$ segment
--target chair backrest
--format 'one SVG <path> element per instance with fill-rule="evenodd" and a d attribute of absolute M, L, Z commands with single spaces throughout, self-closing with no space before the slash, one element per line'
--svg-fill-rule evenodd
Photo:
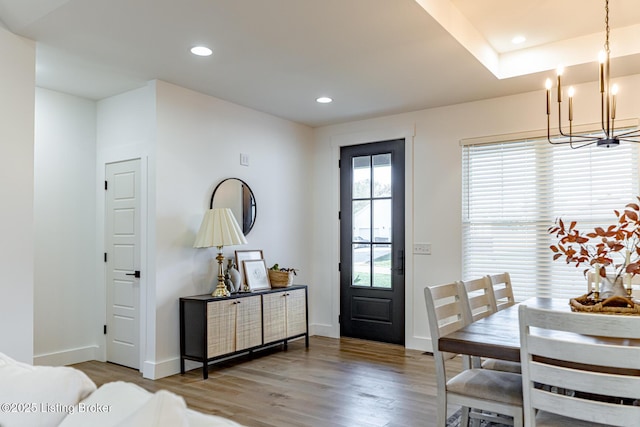
<path fill-rule="evenodd" d="M 466 293 L 461 282 L 455 282 L 451 283 L 429 287 L 425 287 L 424 292 L 430 332 L 437 377 L 438 390 L 446 390 L 446 378 L 445 361 L 456 356 L 455 354 L 438 351 L 438 341 L 440 337 L 455 331 L 469 324 L 470 320 L 468 316 L 468 303 L 466 299 Z M 470 361 L 467 356 L 463 364 L 469 367 Z"/>
<path fill-rule="evenodd" d="M 464 281 L 461 282 L 466 292 L 467 296 L 469 311 L 469 318 L 474 322 L 496 312 L 497 308 L 492 285 L 489 275 L 476 279 Z"/>
<path fill-rule="evenodd" d="M 500 274 L 490 275 L 489 278 L 493 288 L 497 309 L 499 311 L 509 307 L 515 304 L 515 300 L 512 287 L 510 276 L 508 272 L 505 272 Z"/>
<path fill-rule="evenodd" d="M 640 317 L 633 316 L 576 313 L 530 308 L 520 305 L 519 313 L 525 425 L 535 426 L 535 414 L 538 409 L 569 417 L 606 425 L 625 426 L 637 426 L 640 415 L 640 407 L 631 405 L 640 398 L 640 376 L 636 375 L 640 367 L 640 346 L 624 345 L 605 339 L 576 338 L 575 334 L 640 340 Z M 574 392 L 565 394 L 549 392 L 549 387 L 563 388 Z M 621 368 L 636 371 L 628 373 L 606 373 Z M 607 397 L 616 403 L 605 402 Z M 627 403 L 618 405 L 623 400 Z"/>

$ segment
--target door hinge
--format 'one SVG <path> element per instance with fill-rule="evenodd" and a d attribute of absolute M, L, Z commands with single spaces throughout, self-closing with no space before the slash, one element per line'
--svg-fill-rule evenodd
<path fill-rule="evenodd" d="M 338 270 L 340 273 L 341 269 L 341 263 L 338 263 Z"/>
<path fill-rule="evenodd" d="M 103 334 L 106 335 L 107 333 L 107 325 L 105 325 L 107 324 L 103 325 Z"/>
<path fill-rule="evenodd" d="M 108 181 L 105 180 L 104 185 L 104 189 L 107 190 L 108 188 Z"/>
<path fill-rule="evenodd" d="M 106 252 L 104 254 L 104 261 L 106 264 L 108 256 Z"/>
<path fill-rule="evenodd" d="M 338 163 L 338 168 L 341 168 L 341 160 L 339 160 Z"/>
<path fill-rule="evenodd" d="M 341 324 L 341 315 L 339 315 L 338 318 L 338 323 Z"/>

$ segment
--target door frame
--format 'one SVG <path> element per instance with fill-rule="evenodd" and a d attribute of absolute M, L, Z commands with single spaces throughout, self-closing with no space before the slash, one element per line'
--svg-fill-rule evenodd
<path fill-rule="evenodd" d="M 318 327 L 318 332 L 336 338 L 340 338 L 340 325 L 338 321 L 340 313 L 340 273 L 337 268 L 340 261 L 340 222 L 337 215 L 340 210 L 340 170 L 338 166 L 341 147 L 399 139 L 405 139 L 405 266 L 405 347 L 416 348 L 415 343 L 413 319 L 414 313 L 414 301 L 424 304 L 422 299 L 414 298 L 415 289 L 413 278 L 413 253 L 410 249 L 413 245 L 413 191 L 414 147 L 415 125 L 409 126 L 390 126 L 385 129 L 379 129 L 335 135 L 331 137 L 333 170 L 332 185 L 333 190 L 332 211 L 335 215 L 334 229 L 332 231 L 332 252 L 331 257 L 334 261 L 334 273 L 332 277 L 332 322 L 326 330 Z"/>
<path fill-rule="evenodd" d="M 97 313 L 101 313 L 97 317 L 96 331 L 99 331 L 98 346 L 96 359 L 105 362 L 107 358 L 107 347 L 106 336 L 103 332 L 103 326 L 107 324 L 106 271 L 106 264 L 104 260 L 104 254 L 106 250 L 106 242 L 105 235 L 106 229 L 105 208 L 106 210 L 104 183 L 106 179 L 106 164 L 135 160 L 140 160 L 140 269 L 142 273 L 139 282 L 139 370 L 144 376 L 145 368 L 145 356 L 148 345 L 148 320 L 150 311 L 153 307 L 148 306 L 149 296 L 149 287 L 151 271 L 148 267 L 149 263 L 148 244 L 150 222 L 148 210 L 149 198 L 149 181 L 148 177 L 149 163 L 149 157 L 146 152 L 140 153 L 137 149 L 127 150 L 125 146 L 123 152 L 116 152 L 100 153 L 97 164 L 97 198 L 96 255 L 98 259 L 96 275 L 98 289 L 95 309 Z"/>

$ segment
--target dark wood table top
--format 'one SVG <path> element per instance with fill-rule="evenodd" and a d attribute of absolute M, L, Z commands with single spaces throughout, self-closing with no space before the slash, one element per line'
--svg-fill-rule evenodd
<path fill-rule="evenodd" d="M 439 350 L 447 352 L 520 362 L 520 348 L 518 304 L 508 308 L 490 315 L 454 332 L 440 338 L 438 342 Z M 532 298 L 520 303 L 531 307 L 570 312 L 571 310 L 568 299 Z M 573 339 L 577 340 L 605 342 L 619 344 L 620 340 L 601 338 L 597 337 L 571 334 Z M 631 342 L 627 340 L 624 345 L 640 345 L 640 342 Z M 556 332 L 561 335 L 566 333 Z"/>

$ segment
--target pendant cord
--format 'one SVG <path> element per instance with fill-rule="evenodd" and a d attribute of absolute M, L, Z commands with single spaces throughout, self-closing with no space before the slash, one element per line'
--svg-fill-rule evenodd
<path fill-rule="evenodd" d="M 607 57 L 608 57 L 610 53 L 609 40 L 610 29 L 609 22 L 609 0 L 606 0 L 605 9 L 605 21 L 606 31 L 605 50 L 606 54 L 607 52 Z"/>

